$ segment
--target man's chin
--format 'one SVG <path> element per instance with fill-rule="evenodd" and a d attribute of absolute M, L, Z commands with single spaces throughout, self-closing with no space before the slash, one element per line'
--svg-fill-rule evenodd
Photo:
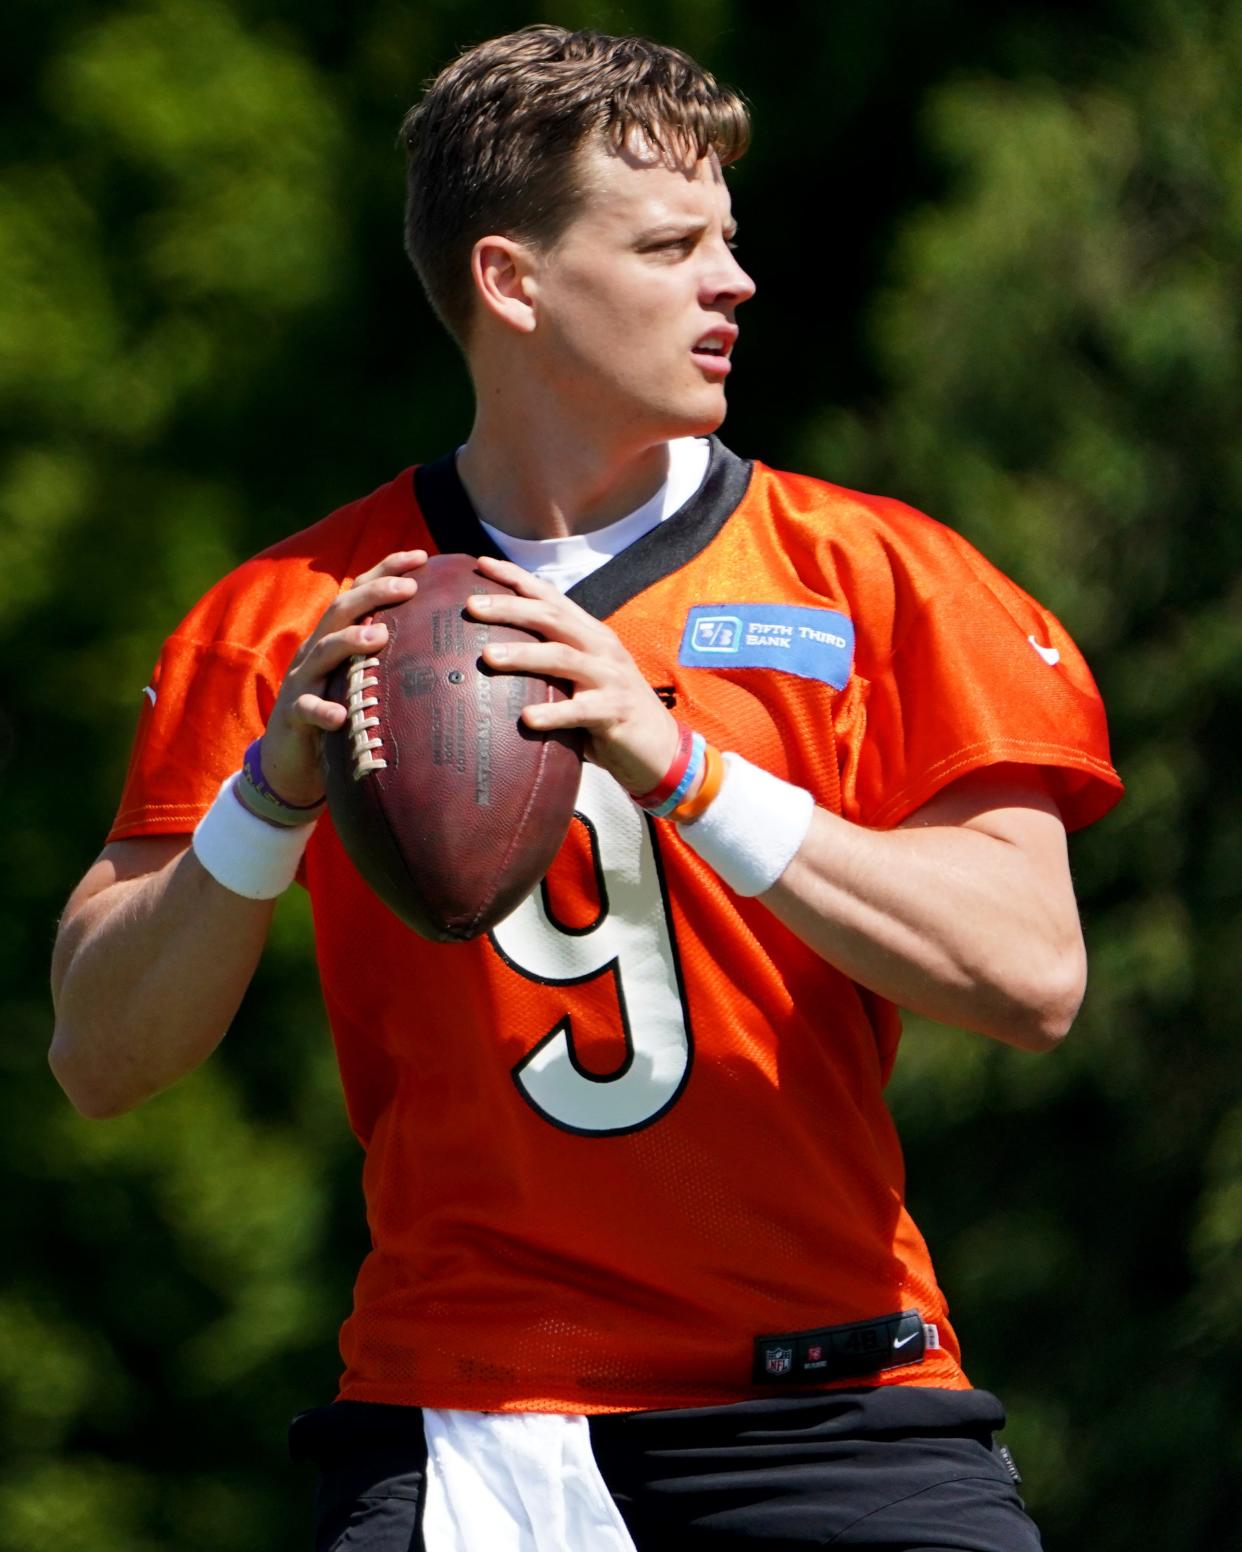
<path fill-rule="evenodd" d="M 719 393 L 711 404 L 705 404 L 693 411 L 687 410 L 684 415 L 679 417 L 679 424 L 668 432 L 666 437 L 670 440 L 676 437 L 700 437 L 710 435 L 719 429 L 726 417 L 727 406 L 723 393 Z"/>

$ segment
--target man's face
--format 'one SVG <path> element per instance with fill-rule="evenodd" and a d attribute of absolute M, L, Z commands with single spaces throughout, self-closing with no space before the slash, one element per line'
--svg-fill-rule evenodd
<path fill-rule="evenodd" d="M 573 416 L 606 436 L 652 441 L 716 430 L 725 416 L 725 387 L 739 304 L 754 293 L 754 283 L 737 262 L 730 245 L 735 231 L 728 192 L 716 157 L 675 161 L 590 145 L 580 153 L 579 167 L 586 193 L 581 209 L 552 248 L 538 255 L 533 277 L 536 320 L 532 365 L 572 407 Z"/>

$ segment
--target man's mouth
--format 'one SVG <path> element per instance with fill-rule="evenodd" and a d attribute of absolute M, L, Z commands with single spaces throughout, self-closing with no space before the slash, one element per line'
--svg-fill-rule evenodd
<path fill-rule="evenodd" d="M 719 327 L 703 334 L 693 348 L 695 353 L 703 353 L 728 355 L 737 336 L 737 328 Z"/>
<path fill-rule="evenodd" d="M 736 328 L 721 327 L 712 330 L 701 336 L 692 348 L 692 354 L 703 363 L 711 362 L 711 369 L 726 373 L 730 368 L 729 356 L 737 334 Z"/>

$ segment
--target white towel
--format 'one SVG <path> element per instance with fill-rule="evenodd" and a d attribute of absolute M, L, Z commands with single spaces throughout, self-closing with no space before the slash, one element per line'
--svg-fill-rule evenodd
<path fill-rule="evenodd" d="M 592 1450 L 587 1419 L 581 1415 L 484 1413 L 423 1408 L 423 1421 L 427 1447 L 427 1476 L 422 1535 L 427 1552 L 635 1552 L 633 1542 L 599 1472 Z"/>

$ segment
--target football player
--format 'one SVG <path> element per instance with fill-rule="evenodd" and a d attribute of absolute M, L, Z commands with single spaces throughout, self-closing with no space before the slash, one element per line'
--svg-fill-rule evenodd
<path fill-rule="evenodd" d="M 373 1247 L 358 1276 L 338 1398 L 294 1421 L 293 1452 L 320 1465 L 318 1548 L 547 1549 L 854 1546 L 1011 1552 L 1039 1546 L 993 1434 L 1004 1421 L 996 1398 L 971 1386 L 923 1240 L 904 1208 L 901 1156 L 882 1093 L 897 1051 L 899 1005 L 1035 1052 L 1057 1045 L 1076 1016 L 1086 973 L 1065 834 L 1107 811 L 1120 792 L 1092 677 L 1061 625 L 954 533 L 905 506 L 742 459 L 717 440 L 742 309 L 755 287 L 739 260 L 725 168 L 746 149 L 745 106 L 684 54 L 651 43 L 546 25 L 480 44 L 446 67 L 407 119 L 409 253 L 434 307 L 461 345 L 477 396 L 465 444 L 396 478 L 244 565 L 212 589 L 166 641 L 150 686 L 119 811 L 105 846 L 68 903 L 56 945 L 54 1071 L 81 1112 L 106 1117 L 141 1103 L 207 1058 L 224 1034 L 259 958 L 275 898 L 298 877 L 312 895 L 320 973 L 363 1169 Z M 428 554 L 458 551 L 514 592 L 473 599 L 475 617 L 529 628 L 542 639 L 486 649 L 490 667 L 563 678 L 573 695 L 522 712 L 532 732 L 581 729 L 588 754 L 574 825 L 544 885 L 487 937 L 452 947 L 420 941 L 368 894 L 324 815 L 320 740 L 345 720 L 324 681 L 347 657 L 384 651 L 386 626 L 363 618 L 415 593 Z"/>

